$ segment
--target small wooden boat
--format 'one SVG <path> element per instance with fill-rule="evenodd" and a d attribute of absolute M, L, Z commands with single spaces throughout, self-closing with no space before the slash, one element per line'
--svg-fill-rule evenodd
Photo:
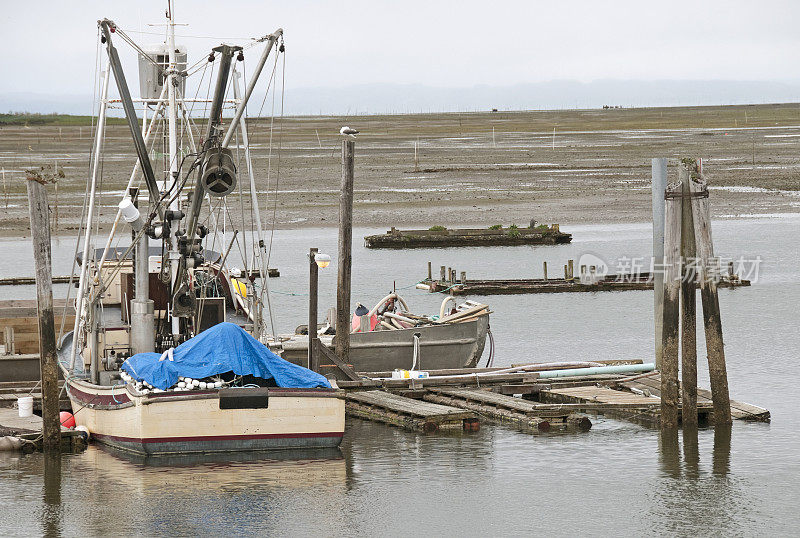
<path fill-rule="evenodd" d="M 476 367 L 483 354 L 489 329 L 489 309 L 487 305 L 469 301 L 455 307 L 451 314 L 447 314 L 447 303 L 453 299 L 449 297 L 445 299 L 438 316 L 423 316 L 410 313 L 404 300 L 393 293 L 382 300 L 366 316 L 363 327 L 355 321 L 350 337 L 349 361 L 355 371 L 362 372 L 390 371 L 396 369 L 443 369 Z M 297 328 L 296 333 L 270 343 L 271 347 L 288 361 L 305 366 L 308 361 L 308 327 L 304 325 Z M 318 337 L 323 345 L 335 349 L 335 335 L 331 334 L 332 319 L 318 329 Z M 321 363 L 322 372 L 328 373 L 324 358 Z M 388 311 L 380 308 L 390 302 Z M 417 355 L 415 362 L 415 344 L 418 344 Z M 335 374 L 335 369 L 329 369 Z"/>

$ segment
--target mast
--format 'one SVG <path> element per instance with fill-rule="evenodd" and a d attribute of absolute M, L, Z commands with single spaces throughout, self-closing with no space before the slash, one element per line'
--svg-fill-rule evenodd
<path fill-rule="evenodd" d="M 167 14 L 168 18 L 167 42 L 169 59 L 169 63 L 165 82 L 168 89 L 168 104 L 167 108 L 169 147 L 169 180 L 164 182 L 169 185 L 168 189 L 171 193 L 177 188 L 178 176 L 177 105 L 176 101 L 177 67 L 177 58 L 175 46 L 174 5 L 170 0 Z M 177 279 L 180 257 L 175 230 L 170 230 L 169 239 L 169 252 L 171 279 L 173 290 L 178 284 Z M 180 210 L 180 198 L 173 194 L 169 208 L 174 216 Z M 176 338 L 180 332 L 180 318 L 175 316 L 173 311 L 172 322 L 172 333 Z"/>
<path fill-rule="evenodd" d="M 103 144 L 108 100 L 108 91 L 110 75 L 110 60 L 104 72 L 100 101 L 100 108 L 95 136 L 95 145 L 93 153 L 87 216 L 82 254 L 81 269 L 79 280 L 79 287 L 76 299 L 76 314 L 73 333 L 73 343 L 70 360 L 70 370 L 74 369 L 79 341 L 79 335 L 84 326 L 85 320 L 83 313 L 87 291 L 87 276 L 89 263 L 89 252 L 91 241 L 91 230 L 96 198 L 95 193 L 100 164 L 100 156 Z"/>

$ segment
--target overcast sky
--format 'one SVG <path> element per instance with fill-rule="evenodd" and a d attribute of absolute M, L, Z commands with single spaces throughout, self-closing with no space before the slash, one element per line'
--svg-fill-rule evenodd
<path fill-rule="evenodd" d="M 586 82 L 601 79 L 687 79 L 764 81 L 800 79 L 800 2 L 740 1 L 675 1 L 655 3 L 644 1 L 401 1 L 332 2 L 222 0 L 215 2 L 177 0 L 176 18 L 190 26 L 180 28 L 178 42 L 189 46 L 190 64 L 220 41 L 239 42 L 284 27 L 287 51 L 287 88 L 346 86 L 356 84 L 419 84 L 442 87 L 498 86 L 566 79 Z M 0 79 L 0 93 L 29 92 L 83 95 L 92 94 L 98 18 L 109 17 L 142 43 L 159 42 L 159 36 L 133 33 L 160 31 L 147 23 L 164 23 L 165 0 L 24 2 L 6 0 L 0 13 L 4 74 Z M 125 53 L 131 84 L 135 84 L 134 54 Z M 210 40 L 187 36 L 214 36 Z M 120 51 L 128 49 L 118 40 Z"/>

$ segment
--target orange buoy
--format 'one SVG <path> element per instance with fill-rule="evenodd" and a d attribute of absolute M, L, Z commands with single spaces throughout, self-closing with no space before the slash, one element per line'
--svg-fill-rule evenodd
<path fill-rule="evenodd" d="M 68 428 L 74 428 L 76 425 L 75 419 L 72 413 L 65 411 L 59 413 L 59 418 L 61 426 Z"/>

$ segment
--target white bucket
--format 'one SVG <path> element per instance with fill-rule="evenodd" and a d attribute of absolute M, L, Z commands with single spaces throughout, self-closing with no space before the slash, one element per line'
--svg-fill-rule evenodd
<path fill-rule="evenodd" d="M 18 397 L 18 409 L 19 417 L 23 418 L 27 417 L 31 417 L 33 414 L 33 396 L 28 396 L 26 397 Z"/>

